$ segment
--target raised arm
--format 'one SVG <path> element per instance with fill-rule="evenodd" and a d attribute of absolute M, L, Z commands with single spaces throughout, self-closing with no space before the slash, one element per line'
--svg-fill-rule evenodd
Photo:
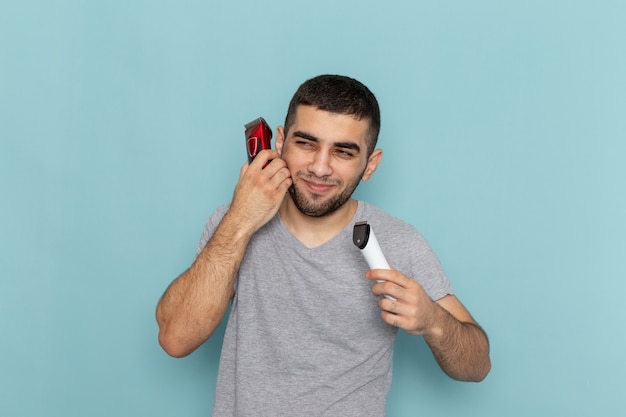
<path fill-rule="evenodd" d="M 249 242 L 254 233 L 275 215 L 291 182 L 289 171 L 284 163 L 274 151 L 262 151 L 250 165 L 246 164 L 242 167 L 231 205 L 212 237 L 189 269 L 172 282 L 157 305 L 156 316 L 159 327 L 159 343 L 168 354 L 175 357 L 182 357 L 191 353 L 212 335 L 225 314 L 229 301 L 234 296 L 234 281 Z M 272 160 L 264 169 L 263 167 L 268 160 Z"/>
<path fill-rule="evenodd" d="M 442 370 L 452 378 L 457 380 L 478 382 L 483 380 L 490 371 L 489 342 L 486 334 L 456 297 L 450 294 L 433 303 L 419 283 L 394 270 L 372 270 L 367 273 L 366 277 L 371 280 L 383 280 L 371 286 L 375 295 L 388 294 L 396 300 L 381 297 L 379 303 L 383 320 L 414 335 L 423 335 Z"/>

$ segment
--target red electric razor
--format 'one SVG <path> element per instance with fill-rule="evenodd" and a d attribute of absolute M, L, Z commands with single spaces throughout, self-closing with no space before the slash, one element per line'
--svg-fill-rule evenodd
<path fill-rule="evenodd" d="M 246 148 L 249 162 L 251 162 L 261 150 L 267 149 L 271 149 L 271 145 L 272 133 L 271 129 L 265 120 L 261 116 L 245 125 L 245 130 Z"/>

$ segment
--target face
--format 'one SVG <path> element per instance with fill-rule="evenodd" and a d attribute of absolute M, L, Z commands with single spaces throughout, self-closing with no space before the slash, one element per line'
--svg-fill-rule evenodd
<path fill-rule="evenodd" d="M 369 120 L 358 120 L 349 115 L 337 114 L 321 110 L 311 106 L 299 106 L 293 123 L 285 138 L 283 128 L 279 127 L 277 133 L 276 148 L 286 162 L 292 175 L 293 183 L 289 191 L 292 201 L 301 212 L 311 217 L 320 217 L 328 215 L 340 208 L 348 201 L 361 180 L 368 180 L 375 170 L 382 156 L 382 151 L 376 150 L 367 158 L 367 136 L 369 125 Z"/>

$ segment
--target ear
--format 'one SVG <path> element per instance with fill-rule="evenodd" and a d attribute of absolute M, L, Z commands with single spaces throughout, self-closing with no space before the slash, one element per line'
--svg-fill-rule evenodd
<path fill-rule="evenodd" d="M 275 147 L 277 152 L 282 156 L 282 152 L 285 138 L 284 134 L 284 130 L 283 126 L 278 126 L 276 130 L 276 136 Z"/>
<path fill-rule="evenodd" d="M 377 167 L 382 159 L 383 153 L 381 149 L 375 149 L 368 159 L 367 163 L 366 168 L 362 176 L 362 181 L 366 181 L 371 178 Z"/>

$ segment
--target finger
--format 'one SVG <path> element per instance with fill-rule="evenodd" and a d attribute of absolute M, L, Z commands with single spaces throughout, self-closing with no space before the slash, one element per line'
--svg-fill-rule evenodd
<path fill-rule="evenodd" d="M 404 301 L 403 297 L 406 291 L 404 288 L 399 287 L 395 284 L 385 281 L 379 281 L 371 287 L 372 293 L 377 296 L 383 296 L 393 300 Z"/>
<path fill-rule="evenodd" d="M 242 166 L 240 169 L 240 178 L 242 178 L 247 170 L 249 166 L 249 162 L 247 160 Z"/>
<path fill-rule="evenodd" d="M 404 287 L 409 287 L 414 281 L 402 274 L 395 270 L 377 269 L 368 271 L 366 274 L 366 278 L 370 280 L 382 281 L 386 281 L 394 283 L 399 286 Z"/>
<path fill-rule="evenodd" d="M 285 167 L 284 167 L 279 170 L 272 176 L 271 180 L 275 188 L 278 192 L 282 193 L 286 192 L 289 187 L 291 186 L 292 182 L 290 171 Z"/>
<path fill-rule="evenodd" d="M 279 188 L 281 188 L 285 190 L 291 186 L 292 182 L 291 172 L 285 167 L 286 168 L 281 169 L 280 173 L 282 174 L 280 178 L 279 184 Z"/>
<path fill-rule="evenodd" d="M 384 297 L 379 299 L 378 304 L 381 311 L 381 316 L 386 317 L 386 321 L 391 324 L 392 321 L 395 325 L 404 329 L 416 330 L 419 326 L 420 314 L 419 307 L 411 303 L 389 299 Z"/>
<path fill-rule="evenodd" d="M 381 280 L 385 280 L 385 282 L 391 273 L 391 270 L 383 269 L 372 269 L 368 271 L 367 271 L 365 276 L 367 280 L 372 280 L 376 281 Z"/>
<path fill-rule="evenodd" d="M 381 297 L 378 302 L 379 307 L 384 311 L 395 314 L 397 315 L 401 309 L 401 307 L 400 303 L 397 299 L 393 298 Z"/>
<path fill-rule="evenodd" d="M 286 179 L 291 177 L 291 174 L 289 170 L 285 161 L 279 158 L 271 158 L 268 164 L 263 169 L 263 174 L 264 174 L 278 185 Z"/>
<path fill-rule="evenodd" d="M 255 157 L 251 163 L 255 168 L 260 170 L 266 168 L 272 160 L 278 158 L 278 154 L 275 150 L 267 149 L 259 152 Z"/>
<path fill-rule="evenodd" d="M 291 178 L 290 177 L 281 183 L 277 191 L 283 195 L 286 194 L 288 190 L 292 184 L 293 183 Z"/>
<path fill-rule="evenodd" d="M 401 315 L 396 313 L 385 310 L 381 310 L 381 318 L 387 323 L 395 327 L 404 329 L 406 326 L 405 322 L 405 318 Z"/>

